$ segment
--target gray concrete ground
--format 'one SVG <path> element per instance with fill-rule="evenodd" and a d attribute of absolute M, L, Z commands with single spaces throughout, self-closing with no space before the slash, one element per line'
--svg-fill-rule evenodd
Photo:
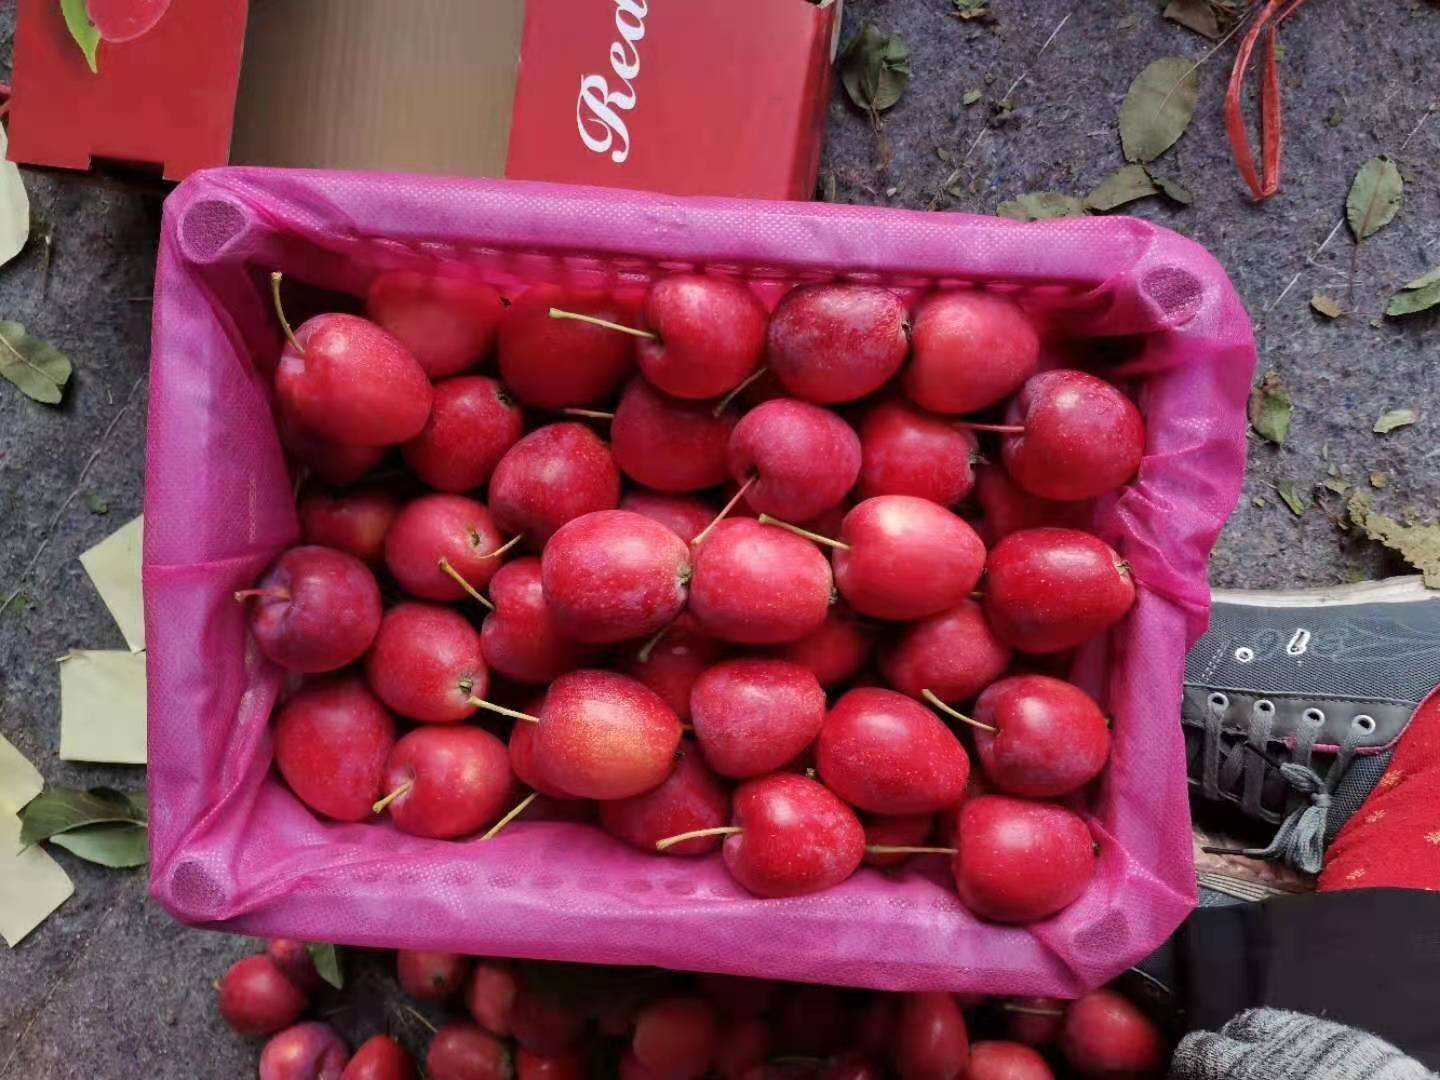
<path fill-rule="evenodd" d="M 1253 443 L 1247 491 L 1212 564 L 1215 584 L 1236 587 L 1299 586 L 1378 576 L 1400 568 L 1381 551 L 1336 529 L 1341 500 L 1333 495 L 1298 519 L 1277 500 L 1274 485 L 1289 478 L 1302 493 L 1328 476 L 1328 462 L 1362 485 L 1373 471 L 1389 474 L 1375 505 L 1394 515 L 1433 515 L 1440 504 L 1440 469 L 1436 469 L 1437 317 L 1371 326 L 1389 291 L 1440 261 L 1440 117 L 1425 118 L 1440 102 L 1440 9 L 1416 0 L 1381 5 L 1329 0 L 1307 5 L 1284 31 L 1287 145 L 1284 191 L 1262 207 L 1250 203 L 1228 157 L 1220 114 L 1229 50 L 1202 65 L 1197 119 L 1163 166 L 1196 194 L 1193 207 L 1173 209 L 1154 199 L 1133 209 L 1206 244 L 1229 270 L 1256 321 L 1264 369 L 1279 371 L 1295 396 L 1294 434 L 1284 450 Z M 122 643 L 75 557 L 141 509 L 149 305 L 159 206 L 156 197 L 75 177 L 26 173 L 34 208 L 55 230 L 48 282 L 40 244 L 0 272 L 0 311 L 67 350 L 77 369 L 62 408 L 42 408 L 0 383 L 0 596 L 20 585 L 27 600 L 0 616 L 0 729 L 56 784 L 140 786 L 141 770 L 79 767 L 58 761 L 58 682 L 53 660 L 72 646 L 122 648 Z M 1121 163 L 1113 120 L 1129 81 L 1148 61 L 1164 55 L 1203 56 L 1205 42 L 1160 18 L 1156 3 L 992 0 L 998 24 L 991 28 L 949 18 L 950 0 L 850 0 L 846 36 L 867 18 L 902 33 L 912 44 L 914 80 L 904 100 L 885 116 L 890 162 L 882 168 L 870 125 L 838 93 L 831 106 L 824 169 L 839 200 L 925 208 L 958 162 L 960 196 L 939 199 L 943 209 L 985 213 L 1025 190 L 1050 189 L 1082 194 Z M 228 1034 L 215 1015 L 210 984 L 251 943 L 179 928 L 147 900 L 143 873 L 100 870 L 57 852 L 76 883 L 76 896 L 18 949 L 0 953 L 0 1078 L 233 1077 L 253 1075 L 256 1046 Z M 1327 323 L 1308 308 L 1313 289 L 1347 293 L 1353 242 L 1343 229 L 1313 258 L 1336 224 L 1355 168 L 1381 151 L 1395 154 L 1407 181 L 1404 208 L 1394 223 L 1363 246 L 1354 285 L 1355 316 Z M 1396 405 L 1420 408 L 1421 423 L 1383 438 L 1370 432 L 1375 417 Z M 991 106 L 1023 73 L 1009 121 L 987 129 Z M 13 12 L 0 14 L 0 59 L 9 56 Z M 76 492 L 104 497 L 109 514 L 94 514 Z M 357 1035 L 363 1021 L 346 1013 L 336 1019 Z M 981 104 L 961 104 L 971 87 L 985 92 Z"/>

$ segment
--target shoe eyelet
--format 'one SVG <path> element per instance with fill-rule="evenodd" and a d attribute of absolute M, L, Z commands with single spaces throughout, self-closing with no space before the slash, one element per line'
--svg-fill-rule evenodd
<path fill-rule="evenodd" d="M 1359 714 L 1354 719 L 1352 723 L 1362 731 L 1368 734 L 1373 733 L 1376 729 L 1377 724 L 1374 718 L 1367 714 Z"/>
<path fill-rule="evenodd" d="M 1208 703 L 1213 707 L 1222 709 L 1229 707 L 1229 700 L 1227 695 L 1219 692 L 1212 692 L 1208 698 Z"/>
<path fill-rule="evenodd" d="M 1249 663 L 1253 661 L 1255 657 L 1254 650 L 1246 646 L 1242 646 L 1235 649 L 1233 655 L 1235 660 L 1240 663 Z"/>
<path fill-rule="evenodd" d="M 1275 707 L 1273 703 L 1267 699 L 1260 699 L 1256 701 L 1254 706 L 1255 710 L 1263 714 L 1269 715 L 1275 713 Z"/>
<path fill-rule="evenodd" d="M 1318 726 L 1324 724 L 1326 720 L 1325 714 L 1321 709 L 1311 707 L 1305 710 L 1303 715 L 1305 720 L 1310 723 Z"/>

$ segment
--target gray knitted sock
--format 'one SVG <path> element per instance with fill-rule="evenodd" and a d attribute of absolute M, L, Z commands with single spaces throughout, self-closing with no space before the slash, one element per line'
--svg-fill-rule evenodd
<path fill-rule="evenodd" d="M 1436 1080 L 1436 1075 L 1392 1045 L 1368 1033 L 1308 1015 L 1283 1010 L 1262 1008 L 1246 1011 L 1228 1022 L 1219 1033 L 1193 1032 L 1184 1038 L 1171 1061 L 1170 1080 Z"/>

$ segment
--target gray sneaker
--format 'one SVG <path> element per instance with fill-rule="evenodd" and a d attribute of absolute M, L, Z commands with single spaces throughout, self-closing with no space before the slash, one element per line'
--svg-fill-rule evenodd
<path fill-rule="evenodd" d="M 1275 859 L 1311 875 L 1321 869 L 1325 847 L 1376 786 L 1419 703 L 1440 683 L 1440 593 L 1425 589 L 1417 575 L 1343 587 L 1291 592 L 1215 591 L 1210 629 L 1188 655 L 1182 710 L 1192 807 L 1198 826 L 1250 842 L 1247 848 L 1205 850 Z"/>

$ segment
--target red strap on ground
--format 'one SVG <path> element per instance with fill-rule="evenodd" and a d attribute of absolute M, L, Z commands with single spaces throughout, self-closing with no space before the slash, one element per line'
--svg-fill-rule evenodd
<path fill-rule="evenodd" d="M 1267 0 L 1240 43 L 1227 90 L 1225 108 L 1225 124 L 1237 165 L 1247 185 L 1257 200 L 1266 198 L 1275 193 L 1279 186 L 1283 127 L 1278 65 L 1278 26 L 1306 0 Z M 1260 142 L 1263 177 L 1257 171 L 1242 111 L 1241 95 L 1254 51 L 1263 34 L 1265 46 L 1260 89 Z"/>

